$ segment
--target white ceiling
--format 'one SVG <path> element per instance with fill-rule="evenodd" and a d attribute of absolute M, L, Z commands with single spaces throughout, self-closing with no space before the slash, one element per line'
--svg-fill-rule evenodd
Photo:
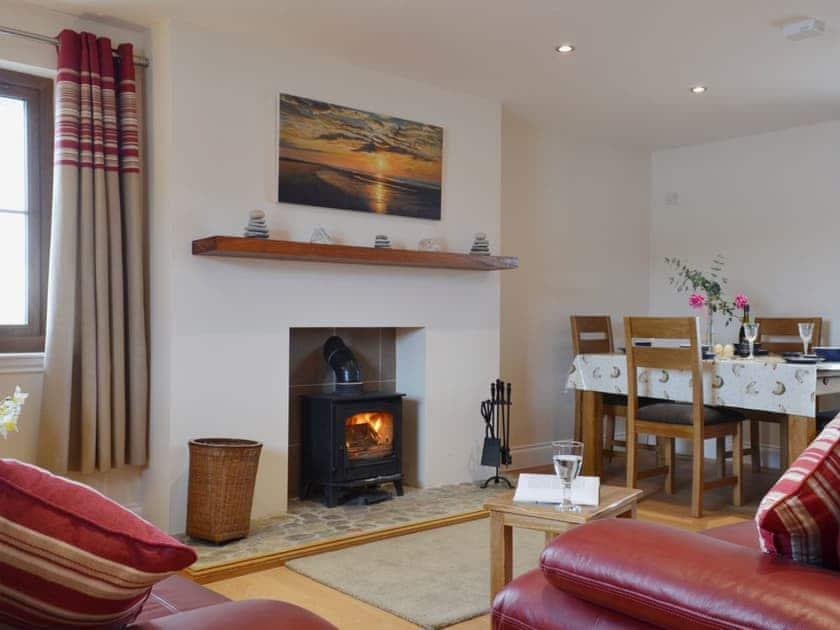
<path fill-rule="evenodd" d="M 109 16 L 148 26 L 163 17 L 176 17 L 213 30 L 245 32 L 333 55 L 359 65 L 503 102 L 512 111 L 569 135 L 652 148 L 689 144 L 840 118 L 840 0 L 618 0 L 237 0 L 37 0 L 36 4 L 68 12 Z M 779 25 L 796 17 L 813 16 L 827 20 L 828 32 L 820 38 L 791 43 L 782 36 Z M 574 55 L 560 56 L 553 52 L 554 45 L 569 40 L 578 47 Z M 709 93 L 694 97 L 687 89 L 698 82 L 709 85 Z"/>

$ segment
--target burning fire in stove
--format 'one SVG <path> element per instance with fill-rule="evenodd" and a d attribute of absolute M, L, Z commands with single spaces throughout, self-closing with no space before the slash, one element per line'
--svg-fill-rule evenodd
<path fill-rule="evenodd" d="M 347 456 L 351 459 L 376 459 L 389 456 L 393 453 L 393 438 L 394 426 L 392 414 L 384 412 L 364 412 L 347 417 L 345 425 L 345 444 Z"/>

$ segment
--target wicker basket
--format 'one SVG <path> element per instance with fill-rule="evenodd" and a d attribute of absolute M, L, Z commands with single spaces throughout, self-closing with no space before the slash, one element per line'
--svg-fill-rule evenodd
<path fill-rule="evenodd" d="M 255 481 L 262 444 L 251 440 L 219 438 L 192 439 L 189 444 L 190 460 L 186 532 L 188 536 L 218 543 L 245 537 L 249 532 L 250 521 Z"/>

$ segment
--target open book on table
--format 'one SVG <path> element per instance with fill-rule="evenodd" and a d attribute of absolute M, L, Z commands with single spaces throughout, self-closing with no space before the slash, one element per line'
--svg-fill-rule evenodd
<path fill-rule="evenodd" d="M 518 479 L 513 501 L 527 503 L 561 503 L 563 499 L 563 487 L 562 482 L 558 476 L 551 474 L 521 474 Z M 578 476 L 572 483 L 570 500 L 575 504 L 585 506 L 599 506 L 599 500 L 600 478 L 596 476 Z"/>

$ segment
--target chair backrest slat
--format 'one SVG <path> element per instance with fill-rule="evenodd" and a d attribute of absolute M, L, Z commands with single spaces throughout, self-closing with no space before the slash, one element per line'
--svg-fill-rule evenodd
<path fill-rule="evenodd" d="M 611 321 L 610 316 L 589 316 L 571 315 L 570 320 L 574 355 L 589 353 L 609 353 L 614 351 Z"/>
<path fill-rule="evenodd" d="M 754 320 L 759 326 L 759 341 L 763 350 L 778 354 L 785 352 L 801 352 L 803 346 L 799 339 L 798 322 L 811 322 L 814 326 L 810 347 L 820 345 L 822 326 L 822 317 L 812 317 L 788 317 L 784 318 L 770 317 L 758 317 Z M 772 339 L 772 338 L 787 337 L 792 339 L 786 340 Z"/>
<path fill-rule="evenodd" d="M 658 347 L 648 347 L 636 346 L 633 351 L 636 366 L 642 368 L 649 368 L 687 370 L 692 369 L 692 357 L 690 348 Z"/>
<path fill-rule="evenodd" d="M 702 430 L 703 420 L 703 404 L 702 355 L 698 319 L 689 317 L 625 317 L 625 338 L 627 349 L 628 417 L 634 420 L 638 406 L 639 393 L 638 388 L 639 383 L 638 368 L 690 370 L 692 377 L 692 417 L 695 430 Z M 636 346 L 635 341 L 640 339 L 651 340 L 655 344 L 657 340 L 687 340 L 687 347 L 659 346 Z"/>
<path fill-rule="evenodd" d="M 690 340 L 696 332 L 696 318 L 686 317 L 631 317 L 632 322 L 634 338 L 639 339 L 655 338 L 660 339 L 683 339 Z"/>

